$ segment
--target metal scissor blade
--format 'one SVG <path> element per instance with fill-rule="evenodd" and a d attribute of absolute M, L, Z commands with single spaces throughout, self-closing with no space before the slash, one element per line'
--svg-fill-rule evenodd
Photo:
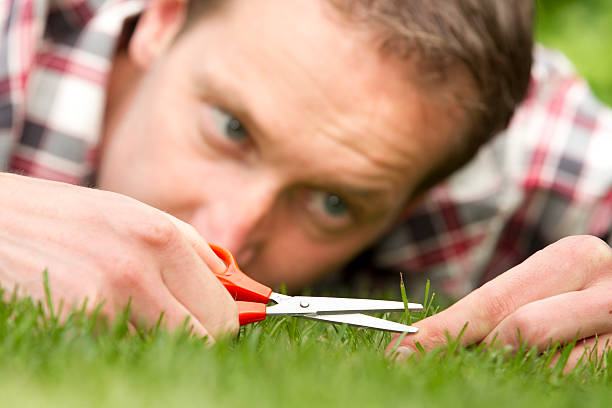
<path fill-rule="evenodd" d="M 355 326 L 370 328 L 387 331 L 403 333 L 404 332 L 412 334 L 418 332 L 418 328 L 379 318 L 362 314 L 355 313 L 351 314 L 329 315 L 301 315 L 298 317 L 335 323 L 344 323 Z"/>
<path fill-rule="evenodd" d="M 269 306 L 266 311 L 266 315 L 307 315 L 314 314 L 318 315 L 333 314 L 348 314 L 362 312 L 370 313 L 404 311 L 404 303 L 397 301 L 366 299 L 323 297 L 293 296 L 280 299 L 278 305 Z M 413 303 L 408 303 L 409 310 L 414 311 L 420 311 L 423 309 L 422 305 Z"/>

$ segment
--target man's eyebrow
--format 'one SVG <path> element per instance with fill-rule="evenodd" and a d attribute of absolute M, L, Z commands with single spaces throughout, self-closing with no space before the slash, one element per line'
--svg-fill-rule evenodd
<path fill-rule="evenodd" d="M 202 88 L 205 94 L 212 98 L 211 102 L 220 105 L 217 107 L 226 110 L 243 124 L 253 136 L 265 137 L 265 133 L 260 125 L 255 118 L 250 112 L 245 98 L 241 95 L 239 86 L 222 75 L 213 74 L 210 70 L 203 70 L 200 76 L 202 83 Z"/>

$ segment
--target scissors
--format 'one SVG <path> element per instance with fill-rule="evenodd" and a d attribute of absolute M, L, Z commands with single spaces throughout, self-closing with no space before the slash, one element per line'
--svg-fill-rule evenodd
<path fill-rule="evenodd" d="M 362 314 L 361 312 L 371 313 L 384 312 L 405 311 L 404 302 L 383 300 L 324 297 L 290 296 L 273 292 L 272 289 L 250 278 L 240 270 L 232 253 L 224 248 L 210 244 L 211 249 L 223 260 L 227 267 L 223 273 L 217 273 L 216 276 L 233 297 L 236 302 L 239 314 L 239 322 L 241 326 L 266 319 L 267 316 L 292 316 L 334 323 L 345 324 L 393 332 L 405 333 L 416 333 L 419 328 Z M 411 311 L 422 311 L 423 305 L 409 302 L 406 307 Z M 276 303 L 271 306 L 267 306 L 270 301 Z"/>

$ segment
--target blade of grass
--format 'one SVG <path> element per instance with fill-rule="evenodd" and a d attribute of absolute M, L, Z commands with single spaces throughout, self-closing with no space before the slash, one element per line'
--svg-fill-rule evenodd
<path fill-rule="evenodd" d="M 400 272 L 400 288 L 401 296 L 404 306 L 404 317 L 402 322 L 404 323 L 408 323 L 408 324 L 412 323 L 410 313 L 410 311 L 408 307 L 408 302 L 405 285 L 403 278 L 403 274 L 404 273 Z"/>
<path fill-rule="evenodd" d="M 46 304 L 48 308 L 49 317 L 52 319 L 55 317 L 54 308 L 52 300 L 51 292 L 48 275 L 48 270 L 44 268 L 43 275 L 43 283 L 44 287 L 45 297 Z"/>

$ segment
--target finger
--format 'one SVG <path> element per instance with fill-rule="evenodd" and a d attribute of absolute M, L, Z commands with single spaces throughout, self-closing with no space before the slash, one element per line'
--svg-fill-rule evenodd
<path fill-rule="evenodd" d="M 580 291 L 570 292 L 533 302 L 523 306 L 507 317 L 490 333 L 485 337 L 484 341 L 489 344 L 493 341 L 518 349 L 521 341 L 525 343 L 530 347 L 536 347 L 540 350 L 544 350 L 548 346 L 557 342 L 564 344 L 568 343 L 577 338 L 586 338 L 599 333 L 612 332 L 612 302 L 609 298 L 610 288 L 598 287 Z"/>
<path fill-rule="evenodd" d="M 206 241 L 197 231 L 193 226 L 167 213 L 163 212 L 164 215 L 169 218 L 182 234 L 190 243 L 196 252 L 213 272 L 218 274 L 222 273 L 226 270 L 227 266 L 214 252 Z"/>
<path fill-rule="evenodd" d="M 606 360 L 603 356 L 612 349 L 612 333 L 599 336 L 594 336 L 577 342 L 575 346 L 570 353 L 563 371 L 564 375 L 573 370 L 577 365 L 582 363 L 605 364 Z M 551 367 L 556 366 L 561 356 L 561 352 L 557 352 L 551 363 Z"/>
<path fill-rule="evenodd" d="M 232 334 L 238 331 L 238 315 L 236 305 L 229 293 L 215 276 L 207 265 L 193 250 L 187 243 L 182 245 L 178 244 L 176 248 L 167 248 L 171 256 L 166 257 L 162 266 L 161 274 L 163 282 L 174 297 L 201 322 L 208 332 L 215 337 L 225 334 Z"/>
<path fill-rule="evenodd" d="M 467 322 L 468 325 L 460 340 L 460 344 L 469 345 L 480 341 L 487 335 L 505 318 L 522 306 L 535 301 L 570 291 L 581 290 L 599 276 L 598 270 L 610 264 L 612 249 L 604 242 L 594 237 L 583 236 L 565 238 L 536 253 L 520 264 L 477 289 L 443 312 L 423 320 L 413 325 L 420 328 L 419 333 L 403 338 L 402 345 L 414 348 L 417 341 L 427 350 L 446 343 L 447 334 L 453 339 L 457 337 Z"/>
<path fill-rule="evenodd" d="M 206 338 L 207 343 L 212 344 L 215 340 L 198 319 L 191 313 L 162 285 L 149 297 L 141 295 L 132 299 L 130 305 L 130 317 L 129 322 L 132 327 L 142 327 L 151 328 L 158 324 L 161 315 L 161 326 L 168 330 L 174 330 L 184 326 L 187 321 L 187 328 L 191 329 L 195 335 L 201 338 Z"/>

